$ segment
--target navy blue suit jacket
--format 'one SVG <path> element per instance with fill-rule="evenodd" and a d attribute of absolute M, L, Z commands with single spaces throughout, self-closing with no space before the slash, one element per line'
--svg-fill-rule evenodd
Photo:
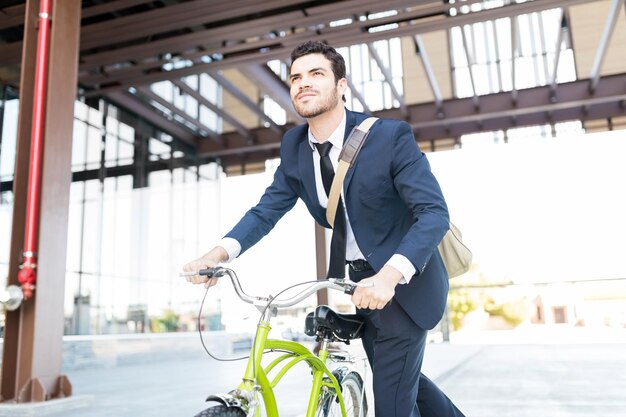
<path fill-rule="evenodd" d="M 432 173 L 426 157 L 420 150 L 408 124 L 401 121 L 380 119 L 373 125 L 353 166 L 348 171 L 343 185 L 347 212 L 358 245 L 367 260 L 376 271 L 380 270 L 393 254 L 401 254 L 410 260 L 417 271 L 408 284 L 397 285 L 394 297 L 417 325 L 425 329 L 433 328 L 441 318 L 445 307 L 448 289 L 448 277 L 437 247 L 449 227 L 449 218 L 446 204 L 438 183 Z M 281 162 L 270 185 L 256 206 L 249 210 L 240 221 L 226 236 L 236 239 L 242 246 L 242 253 L 252 246 L 271 230 L 280 218 L 301 198 L 316 221 L 324 227 L 329 227 L 325 215 L 325 210 L 319 203 L 315 184 L 312 149 L 308 141 L 308 125 L 302 125 L 285 132 L 281 145 Z M 347 110 L 345 139 L 354 127 L 368 116 Z"/>

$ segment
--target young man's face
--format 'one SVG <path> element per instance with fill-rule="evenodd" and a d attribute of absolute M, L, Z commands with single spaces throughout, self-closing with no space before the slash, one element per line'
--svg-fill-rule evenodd
<path fill-rule="evenodd" d="M 330 61 L 325 58 L 322 54 L 307 54 L 297 59 L 292 63 L 290 79 L 291 85 L 290 92 L 293 105 L 298 114 L 305 118 L 313 118 L 329 111 L 337 107 L 341 101 L 341 97 L 345 91 L 347 83 L 344 78 L 340 79 L 336 84 Z"/>

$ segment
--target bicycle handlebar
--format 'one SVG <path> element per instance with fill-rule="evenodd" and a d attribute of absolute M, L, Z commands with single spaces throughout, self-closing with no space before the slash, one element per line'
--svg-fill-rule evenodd
<path fill-rule="evenodd" d="M 321 280 L 312 284 L 312 285 L 293 297 L 283 300 L 277 300 L 271 297 L 267 297 L 251 296 L 245 293 L 241 287 L 239 279 L 234 271 L 230 269 L 221 267 L 202 269 L 193 275 L 207 276 L 209 278 L 219 278 L 225 275 L 229 275 L 236 293 L 242 301 L 252 304 L 256 304 L 260 302 L 279 308 L 289 307 L 297 304 L 311 295 L 322 289 L 328 288 L 341 291 L 347 294 L 353 294 L 357 286 L 362 286 L 357 283 L 348 280 L 331 278 L 327 280 Z M 181 275 L 188 275 L 188 273 Z"/>

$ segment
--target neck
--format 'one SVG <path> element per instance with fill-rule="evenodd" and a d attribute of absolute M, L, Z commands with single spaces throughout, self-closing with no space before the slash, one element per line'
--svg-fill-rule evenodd
<path fill-rule="evenodd" d="M 341 101 L 335 108 L 316 117 L 307 119 L 309 126 L 314 137 L 321 142 L 325 142 L 340 124 L 344 115 L 345 109 Z"/>

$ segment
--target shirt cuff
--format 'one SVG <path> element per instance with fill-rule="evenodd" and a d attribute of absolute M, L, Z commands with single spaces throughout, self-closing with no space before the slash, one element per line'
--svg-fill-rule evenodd
<path fill-rule="evenodd" d="M 240 243 L 236 240 L 228 237 L 223 237 L 218 245 L 225 249 L 228 254 L 228 259 L 224 262 L 230 262 L 236 258 L 241 252 L 241 247 Z"/>
<path fill-rule="evenodd" d="M 417 271 L 411 262 L 405 256 L 398 254 L 394 254 L 387 262 L 385 265 L 391 266 L 400 272 L 404 276 L 399 282 L 399 284 L 408 284 Z"/>

